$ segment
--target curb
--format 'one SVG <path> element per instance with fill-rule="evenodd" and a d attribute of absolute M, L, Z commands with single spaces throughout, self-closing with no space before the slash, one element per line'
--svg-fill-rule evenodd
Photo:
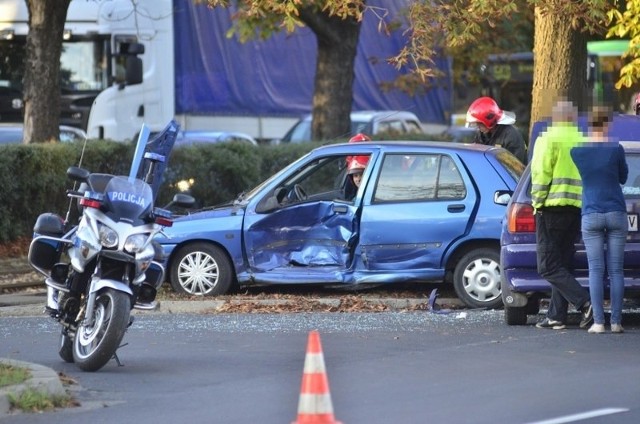
<path fill-rule="evenodd" d="M 53 396 L 62 396 L 66 395 L 66 391 L 63 386 L 57 373 L 50 368 L 31 363 L 4 358 L 0 358 L 0 363 L 17 367 L 29 369 L 31 375 L 29 379 L 23 383 L 0 388 L 0 415 L 10 413 L 11 407 L 9 399 L 10 395 L 19 396 L 24 390 L 31 389 L 47 393 Z"/>
<path fill-rule="evenodd" d="M 132 314 L 192 314 L 219 313 L 225 307 L 229 305 L 251 305 L 257 307 L 282 306 L 291 304 L 292 300 L 288 299 L 234 299 L 230 300 L 163 300 L 158 303 L 158 307 L 154 310 L 143 310 L 133 309 Z M 42 316 L 46 299 L 41 299 L 34 303 L 17 304 L 0 303 L 0 317 L 13 317 Z M 366 298 L 362 300 L 369 306 L 385 306 L 391 311 L 398 311 L 422 305 L 427 305 L 429 300 L 425 298 L 409 298 L 405 299 L 395 298 Z M 444 308 L 464 308 L 464 304 L 458 298 L 438 298 L 437 303 Z M 340 299 L 328 298 L 314 298 L 310 301 L 329 308 L 336 308 L 340 306 Z"/>

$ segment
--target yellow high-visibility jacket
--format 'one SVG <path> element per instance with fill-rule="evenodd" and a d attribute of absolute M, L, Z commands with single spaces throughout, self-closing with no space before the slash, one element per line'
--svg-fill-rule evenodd
<path fill-rule="evenodd" d="M 582 204 L 582 184 L 580 176 L 570 154 L 571 148 L 586 141 L 585 137 L 575 124 L 566 122 L 554 123 L 536 139 L 531 163 L 531 175 L 532 187 L 531 191 L 532 203 L 534 210 L 550 206 L 572 206 L 580 208 Z"/>

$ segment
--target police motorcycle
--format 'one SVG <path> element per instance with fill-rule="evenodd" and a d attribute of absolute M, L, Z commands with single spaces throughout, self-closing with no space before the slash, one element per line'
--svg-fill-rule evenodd
<path fill-rule="evenodd" d="M 139 137 L 129 176 L 92 173 L 82 168 L 73 166 L 67 170 L 68 177 L 78 183 L 80 188 L 66 191 L 70 201 L 66 220 L 53 213 L 42 213 L 36 221 L 28 255 L 30 265 L 46 277 L 47 299 L 45 312 L 62 325 L 58 353 L 64 361 L 75 364 L 83 371 L 97 371 L 107 364 L 111 358 L 122 365 L 116 353 L 132 320 L 131 309 L 151 310 L 157 308 L 156 294 L 164 279 L 164 269 L 161 264 L 162 250 L 153 241 L 154 236 L 172 223 L 172 213 L 166 208 L 175 205 L 186 208 L 193 206 L 194 198 L 178 193 L 171 203 L 163 208 L 154 207 L 162 176 L 180 126 L 173 121 L 156 137 L 147 143 L 149 131 L 144 125 Z M 69 223 L 70 210 L 75 207 L 80 212 L 79 222 Z"/>

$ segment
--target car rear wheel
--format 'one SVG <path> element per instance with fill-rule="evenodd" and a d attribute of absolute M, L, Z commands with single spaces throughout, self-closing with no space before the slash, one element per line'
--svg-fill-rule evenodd
<path fill-rule="evenodd" d="M 172 288 L 179 293 L 194 295 L 222 295 L 229 291 L 232 281 L 232 265 L 223 250 L 216 246 L 208 243 L 194 243 L 178 249 L 170 266 L 170 280 Z"/>
<path fill-rule="evenodd" d="M 525 325 L 527 322 L 527 307 L 513 307 L 505 306 L 504 310 L 505 314 L 505 320 L 507 325 Z"/>
<path fill-rule="evenodd" d="M 487 247 L 470 251 L 461 258 L 456 265 L 454 272 L 453 281 L 454 288 L 459 298 L 468 306 L 474 308 L 486 308 L 490 309 L 502 307 L 500 272 L 499 259 L 499 250 Z"/>

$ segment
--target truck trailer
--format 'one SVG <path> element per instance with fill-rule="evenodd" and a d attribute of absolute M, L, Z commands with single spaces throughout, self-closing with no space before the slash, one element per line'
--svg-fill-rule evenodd
<path fill-rule="evenodd" d="M 227 34 L 232 25 L 233 10 L 222 8 L 209 9 L 205 4 L 196 4 L 191 0 L 71 0 L 64 31 L 61 61 L 61 124 L 83 128 L 90 138 L 101 138 L 121 141 L 135 138 L 143 122 L 152 132 L 159 131 L 172 119 L 176 119 L 184 130 L 209 130 L 242 131 L 262 140 L 279 138 L 302 116 L 311 112 L 317 49 L 315 36 L 307 27 L 290 34 L 281 32 L 268 39 L 243 43 Z M 396 91 L 386 91 L 381 86 L 404 74 L 385 60 L 399 52 L 406 40 L 402 28 L 386 35 L 378 31 L 379 19 L 365 12 L 356 59 L 353 110 L 405 110 L 413 112 L 426 124 L 444 125 L 448 122 L 452 103 L 451 62 L 449 58 L 438 59 L 437 65 L 445 76 L 426 92 L 412 96 Z M 28 11 L 24 0 L 0 0 L 0 122 L 23 122 L 22 83 L 28 26 Z M 376 0 L 369 5 L 387 8 L 390 16 L 398 16 L 409 0 Z"/>

